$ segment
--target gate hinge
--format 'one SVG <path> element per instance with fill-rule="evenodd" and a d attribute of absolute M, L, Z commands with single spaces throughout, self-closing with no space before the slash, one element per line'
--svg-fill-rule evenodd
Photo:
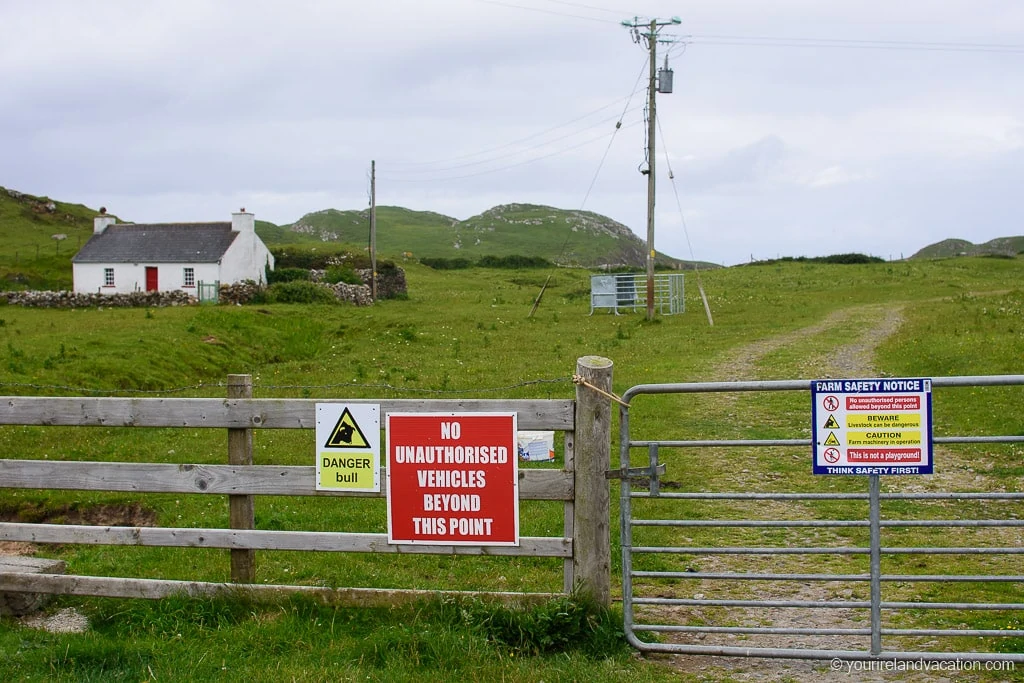
<path fill-rule="evenodd" d="M 653 467 L 642 467 L 630 468 L 624 473 L 622 469 L 610 470 L 605 472 L 606 479 L 640 478 L 643 477 L 655 478 L 666 474 L 666 464 L 659 464 Z"/>

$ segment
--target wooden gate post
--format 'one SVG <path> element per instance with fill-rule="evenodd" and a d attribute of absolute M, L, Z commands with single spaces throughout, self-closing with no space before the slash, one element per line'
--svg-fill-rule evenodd
<path fill-rule="evenodd" d="M 608 398 L 579 383 L 576 390 L 575 440 L 575 522 L 573 528 L 573 550 L 574 574 L 581 589 L 589 594 L 600 606 L 610 606 L 610 559 L 610 483 L 606 476 L 611 466 L 611 406 Z M 612 390 L 612 360 L 596 356 L 586 356 L 578 359 L 576 373 L 588 383 L 608 392 Z"/>
<path fill-rule="evenodd" d="M 228 428 L 228 465 L 253 465 L 252 430 L 247 428 Z M 255 528 L 254 517 L 254 495 L 229 495 L 229 524 L 231 529 L 251 530 Z M 230 554 L 230 565 L 231 581 L 238 583 L 255 583 L 255 551 L 250 549 L 231 549 Z M 227 385 L 227 395 L 228 399 L 239 398 L 252 398 L 252 375 L 229 374 Z"/>

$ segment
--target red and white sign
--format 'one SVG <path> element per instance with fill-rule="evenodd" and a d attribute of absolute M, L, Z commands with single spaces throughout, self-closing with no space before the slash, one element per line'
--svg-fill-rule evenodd
<path fill-rule="evenodd" d="M 387 479 L 388 541 L 392 544 L 495 545 L 519 545 L 519 530 L 517 451 L 517 417 L 515 413 L 418 413 L 412 414 L 392 413 L 387 416 Z"/>

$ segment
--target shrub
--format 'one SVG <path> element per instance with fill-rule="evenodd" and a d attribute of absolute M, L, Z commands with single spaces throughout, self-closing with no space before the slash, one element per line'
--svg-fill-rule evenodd
<path fill-rule="evenodd" d="M 338 300 L 332 291 L 316 283 L 305 281 L 297 280 L 293 281 L 274 284 L 269 287 L 266 293 L 267 303 L 336 303 Z"/>
<path fill-rule="evenodd" d="M 869 256 L 858 253 L 847 253 L 827 256 L 817 259 L 813 259 L 820 262 L 834 264 L 855 264 L 878 263 L 884 262 L 883 258 Z"/>
<path fill-rule="evenodd" d="M 267 272 L 267 283 L 271 285 L 273 284 L 303 280 L 309 280 L 309 270 L 301 268 L 279 268 Z"/>
<path fill-rule="evenodd" d="M 343 283 L 357 285 L 364 284 L 361 278 L 352 268 L 341 266 L 332 266 L 325 271 L 324 278 L 324 282 L 331 284 Z"/>
<path fill-rule="evenodd" d="M 518 255 L 511 255 L 502 257 L 492 256 L 484 256 L 478 261 L 477 265 L 481 267 L 501 269 L 546 268 L 554 266 L 550 261 L 541 257 L 534 257 Z"/>
<path fill-rule="evenodd" d="M 423 258 L 419 260 L 422 264 L 435 270 L 454 270 L 467 269 L 472 266 L 472 262 L 464 258 L 456 258 L 452 259 L 444 258 Z"/>

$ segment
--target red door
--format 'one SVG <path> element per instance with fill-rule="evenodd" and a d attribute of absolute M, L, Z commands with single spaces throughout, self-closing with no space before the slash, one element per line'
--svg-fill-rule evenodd
<path fill-rule="evenodd" d="M 147 292 L 152 291 L 158 291 L 158 271 L 157 267 L 151 267 L 147 266 L 145 269 L 146 289 Z"/>

